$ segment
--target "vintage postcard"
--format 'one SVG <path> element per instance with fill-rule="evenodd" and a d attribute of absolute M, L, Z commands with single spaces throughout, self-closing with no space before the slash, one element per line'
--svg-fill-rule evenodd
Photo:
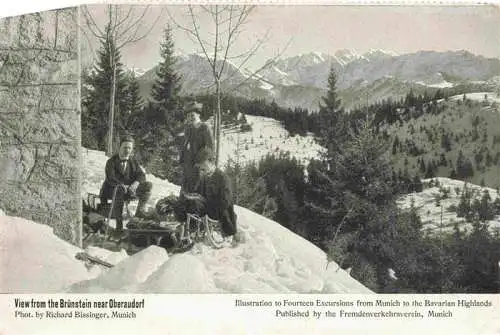
<path fill-rule="evenodd" d="M 0 292 L 11 294 L 65 294 L 53 300 L 46 297 L 10 302 L 16 324 L 31 318 L 50 319 L 137 319 L 143 308 L 143 323 L 156 315 L 151 306 L 160 306 L 167 293 L 186 303 L 198 295 L 201 313 L 218 300 L 229 315 L 257 309 L 264 326 L 256 332 L 277 331 L 276 320 L 288 330 L 313 328 L 321 334 L 334 324 L 360 332 L 359 321 L 377 328 L 383 319 L 396 328 L 404 320 L 416 325 L 454 324 L 455 330 L 489 332 L 500 327 L 493 317 L 499 310 L 500 268 L 500 10 L 495 4 L 416 5 L 322 4 L 300 5 L 162 3 L 94 3 L 0 19 L 0 230 Z M 225 323 L 209 330 L 228 331 L 240 328 Z M 167 306 L 171 318 L 186 309 Z M 253 316 L 234 316 L 249 325 Z M 188 329 L 199 332 L 199 324 Z"/>

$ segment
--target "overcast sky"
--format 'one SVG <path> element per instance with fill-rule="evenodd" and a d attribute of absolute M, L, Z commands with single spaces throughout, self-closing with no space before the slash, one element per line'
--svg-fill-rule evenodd
<path fill-rule="evenodd" d="M 240 52 L 245 50 L 268 32 L 266 41 L 249 64 L 251 68 L 257 67 L 284 49 L 283 57 L 315 51 L 332 54 L 341 49 L 352 49 L 361 54 L 371 49 L 383 49 L 401 54 L 425 50 L 445 51 L 450 50 L 465 50 L 488 57 L 500 57 L 500 8 L 492 6 L 407 6 L 296 6 L 258 6 L 252 13 L 243 33 L 239 37 L 234 47 L 234 52 Z M 122 60 L 128 67 L 147 69 L 157 64 L 159 60 L 159 43 L 163 37 L 163 28 L 171 20 L 169 14 L 181 25 L 188 26 L 185 6 L 173 6 L 163 7 L 155 6 L 150 9 L 143 21 L 143 31 L 161 15 L 156 25 L 146 38 L 128 47 L 123 51 Z M 189 39 L 184 31 L 177 29 L 173 32 L 176 52 L 185 54 L 201 51 L 195 42 Z M 105 6 L 94 6 L 90 8 L 97 24 L 103 27 L 106 21 Z M 206 33 L 210 31 L 210 24 L 202 26 Z M 200 19 L 202 24 L 209 24 L 209 20 Z M 143 7 L 137 7 L 137 13 L 141 12 Z M 84 50 L 88 44 L 84 37 Z M 96 50 L 95 43 L 91 49 Z"/>

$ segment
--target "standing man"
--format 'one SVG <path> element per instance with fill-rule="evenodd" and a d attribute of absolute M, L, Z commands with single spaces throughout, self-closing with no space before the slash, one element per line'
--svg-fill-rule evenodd
<path fill-rule="evenodd" d="M 134 147 L 134 141 L 132 137 L 126 136 L 121 140 L 120 144 L 119 153 L 114 155 L 107 161 L 105 169 L 106 178 L 102 186 L 100 194 L 101 199 L 101 203 L 107 203 L 107 199 L 112 199 L 116 188 L 113 216 L 116 218 L 116 232 L 120 234 L 123 230 L 123 219 L 122 215 L 124 202 L 128 200 L 135 199 L 139 200 L 138 206 L 135 217 L 146 217 L 145 208 L 151 195 L 152 183 L 147 181 L 144 171 L 132 154 Z"/>
<path fill-rule="evenodd" d="M 205 151 L 213 152 L 214 145 L 212 136 L 208 125 L 200 120 L 200 113 L 202 105 L 198 103 L 194 103 L 187 111 L 186 124 L 184 142 L 181 150 L 180 161 L 183 171 L 183 180 L 181 188 L 181 194 L 193 192 L 199 179 L 199 172 L 196 165 L 199 162 L 202 155 L 206 155 Z"/>

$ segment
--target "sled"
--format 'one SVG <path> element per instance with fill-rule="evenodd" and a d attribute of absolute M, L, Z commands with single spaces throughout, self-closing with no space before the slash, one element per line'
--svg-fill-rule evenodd
<path fill-rule="evenodd" d="M 169 253 L 176 253 L 188 251 L 197 242 L 203 242 L 212 247 L 218 249 L 224 247 L 224 240 L 222 236 L 220 224 L 218 220 L 213 220 L 207 216 L 201 217 L 195 214 L 187 214 L 187 218 L 186 222 L 171 221 L 161 222 L 145 219 L 131 219 L 127 226 L 126 233 L 127 231 L 128 250 L 132 250 L 133 246 L 138 244 L 133 241 L 142 238 L 143 243 L 142 247 L 147 247 L 151 245 L 163 246 Z M 148 228 L 137 227 L 138 223 L 142 223 L 143 227 L 149 224 Z M 165 246 L 165 239 L 169 240 L 171 245 Z"/>
<path fill-rule="evenodd" d="M 160 217 L 148 219 L 144 218 L 131 217 L 129 206 L 129 202 L 125 202 L 124 207 L 128 220 L 124 228 L 124 237 L 115 242 L 117 247 L 123 242 L 128 243 L 126 248 L 129 253 L 146 248 L 152 245 L 163 247 L 170 253 L 178 253 L 188 251 L 196 242 L 201 242 L 217 249 L 221 248 L 225 245 L 220 222 L 212 219 L 206 215 L 202 217 L 191 213 L 187 213 L 187 220 L 183 222 L 176 221 L 174 217 Z M 116 194 L 115 188 L 111 203 L 102 204 L 99 195 L 90 193 L 87 196 L 87 205 L 84 201 L 84 215 L 83 224 L 85 233 L 83 239 L 85 241 L 99 233 L 105 236 L 103 242 L 110 239 L 109 230 L 109 222 L 113 217 L 113 213 Z"/>
<path fill-rule="evenodd" d="M 128 245 L 128 250 L 132 250 L 133 246 L 146 247 L 153 245 L 161 246 L 168 250 L 177 247 L 181 236 L 180 227 L 182 223 L 173 221 L 167 222 L 156 221 L 151 219 L 133 218 L 128 223 L 125 231 L 126 233 L 126 238 Z M 143 243 L 137 243 L 137 241 L 141 241 Z"/>
<path fill-rule="evenodd" d="M 99 233 L 105 234 L 106 216 L 99 212 L 98 207 L 100 200 L 98 196 L 94 194 L 87 194 L 87 202 L 83 201 L 82 203 L 83 215 L 82 224 L 83 222 L 83 242 Z M 99 202 L 96 201 L 99 200 Z"/>
<path fill-rule="evenodd" d="M 187 238 L 193 238 L 197 242 L 206 242 L 210 246 L 214 248 L 218 249 L 223 247 L 225 242 L 223 236 L 220 221 L 211 219 L 208 215 L 201 217 L 195 214 L 187 214 L 187 220 L 185 230 Z M 192 231 L 194 225 L 194 231 Z"/>
<path fill-rule="evenodd" d="M 114 218 L 113 213 L 115 205 L 116 195 L 118 187 L 117 186 L 114 190 L 111 202 L 101 203 L 101 199 L 99 195 L 91 193 L 87 193 L 87 203 L 83 202 L 83 212 L 84 210 L 83 225 L 84 231 L 83 242 L 101 232 L 105 237 L 109 239 L 109 224 L 112 218 Z M 132 216 L 129 207 L 131 201 L 127 199 L 124 203 L 124 209 L 126 212 L 125 216 L 121 215 L 123 220 Z"/>

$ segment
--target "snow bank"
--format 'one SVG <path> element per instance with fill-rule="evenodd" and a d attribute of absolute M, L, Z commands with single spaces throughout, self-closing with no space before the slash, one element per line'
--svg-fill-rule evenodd
<path fill-rule="evenodd" d="M 203 263 L 197 258 L 188 254 L 176 254 L 167 262 L 166 262 L 146 280 L 143 284 L 139 285 L 137 291 L 143 293 L 204 293 L 217 292 L 214 282 L 207 272 Z"/>
<path fill-rule="evenodd" d="M 60 239 L 54 235 L 51 227 L 16 217 L 0 216 L 0 292 L 4 293 L 55 292 L 60 292 L 70 284 L 93 277 L 92 273 L 87 270 L 83 262 L 76 259 L 75 255 L 80 249 Z"/>
<path fill-rule="evenodd" d="M 199 259 L 206 269 L 207 273 L 213 280 L 217 292 L 238 293 L 305 293 L 320 292 L 324 285 L 324 273 L 326 269 L 326 255 L 320 250 L 307 241 L 291 232 L 277 223 L 241 207 L 235 207 L 238 218 L 238 226 L 245 238 L 245 243 L 240 244 L 233 248 L 214 249 L 202 244 L 197 244 L 189 253 Z"/>
<path fill-rule="evenodd" d="M 364 293 L 370 291 L 353 279 L 343 270 L 332 272 L 331 268 L 339 268 L 334 262 L 326 272 L 326 255 L 313 245 L 274 222 L 243 208 L 237 208 L 241 230 L 245 236 L 245 243 L 221 249 L 214 249 L 200 242 L 189 251 L 169 258 L 165 250 L 159 247 L 151 246 L 132 256 L 125 255 L 124 251 L 112 252 L 96 247 L 87 247 L 86 252 L 116 265 L 109 269 L 87 269 L 83 262 L 75 259 L 75 255 L 82 250 L 61 240 L 54 235 L 49 227 L 18 218 L 2 217 L 0 246 L 2 275 L 1 288 L 2 292 L 22 293 L 35 292 L 103 293 L 121 292 L 134 293 L 340 293 Z"/>
<path fill-rule="evenodd" d="M 134 255 L 127 258 L 95 279 L 85 281 L 72 285 L 67 291 L 73 293 L 89 293 L 112 292 L 129 292 L 134 291 L 136 286 L 142 283 L 162 265 L 169 259 L 165 249 L 155 246 L 151 246 Z"/>
<path fill-rule="evenodd" d="M 238 223 L 241 228 L 247 230 L 251 229 L 250 235 L 256 232 L 261 232 L 269 238 L 278 255 L 285 255 L 294 260 L 298 264 L 307 264 L 311 271 L 318 273 L 323 272 L 326 267 L 327 261 L 326 254 L 320 249 L 307 240 L 292 232 L 278 223 L 253 212 L 245 208 L 236 206 L 235 210 L 238 215 Z"/>
<path fill-rule="evenodd" d="M 328 268 L 325 274 L 325 284 L 322 290 L 322 293 L 352 293 L 369 294 L 373 293 L 373 292 L 355 280 L 350 277 L 349 273 L 341 268 L 335 263 L 331 262 L 328 266 Z"/>

